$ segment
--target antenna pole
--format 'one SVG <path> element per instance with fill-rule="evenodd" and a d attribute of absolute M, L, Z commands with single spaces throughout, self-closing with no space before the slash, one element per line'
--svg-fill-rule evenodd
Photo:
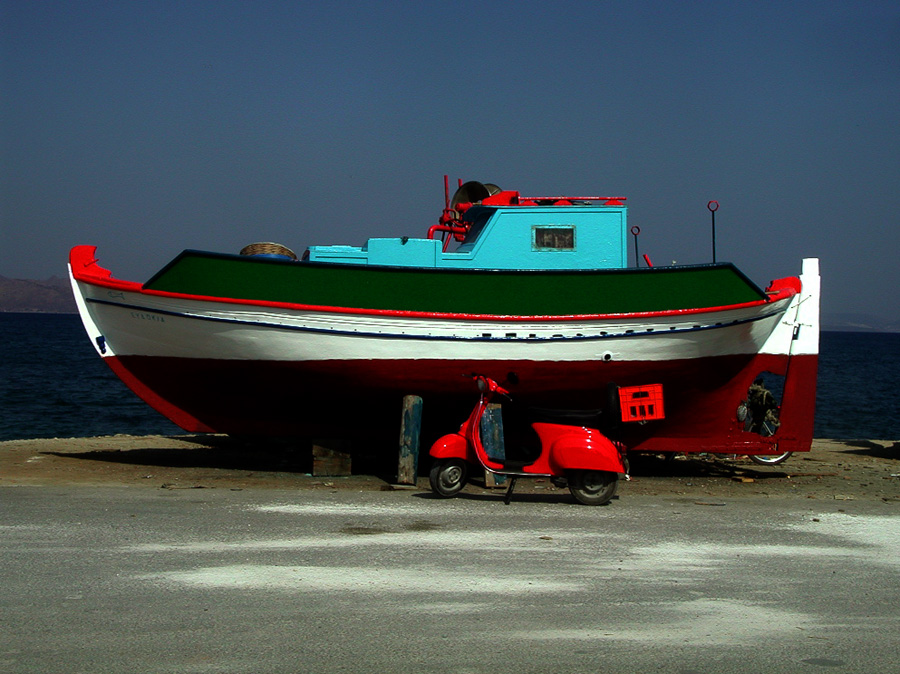
<path fill-rule="evenodd" d="M 716 201 L 709 201 L 707 205 L 708 210 L 711 212 L 711 221 L 712 243 L 712 262 L 716 264 L 716 237 L 715 214 L 719 207 L 719 203 Z"/>

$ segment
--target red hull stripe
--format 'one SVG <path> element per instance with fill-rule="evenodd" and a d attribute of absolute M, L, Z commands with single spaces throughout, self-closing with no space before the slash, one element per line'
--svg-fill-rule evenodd
<path fill-rule="evenodd" d="M 621 424 L 611 436 L 636 450 L 697 452 L 710 451 L 753 453 L 810 450 L 815 406 L 816 355 L 784 356 L 759 354 L 754 356 L 727 356 L 666 363 L 535 363 L 526 361 L 444 362 L 439 361 L 299 362 L 236 361 L 129 356 L 105 358 L 105 362 L 144 400 L 187 431 L 241 434 L 294 435 L 326 432 L 328 427 L 350 433 L 357 428 L 369 447 L 376 429 L 395 439 L 403 395 L 414 393 L 424 397 L 429 431 L 441 434 L 454 430 L 470 411 L 477 395 L 470 379 L 459 375 L 476 370 L 493 377 L 505 377 L 513 370 L 520 380 L 512 392 L 513 399 L 524 405 L 582 408 L 604 408 L 607 382 L 622 386 L 656 381 L 663 387 L 666 404 L 666 418 L 641 424 Z M 751 384 L 764 370 L 786 377 L 781 402 L 781 426 L 774 436 L 765 437 L 745 431 L 735 412 Z M 564 377 L 570 386 L 564 393 L 552 388 L 551 383 Z"/>
<path fill-rule="evenodd" d="M 386 316 L 408 318 L 447 319 L 462 319 L 476 321 L 495 321 L 499 319 L 512 322 L 550 322 L 588 320 L 601 320 L 617 318 L 649 318 L 700 314 L 762 306 L 792 297 L 798 292 L 795 284 L 787 282 L 777 288 L 777 292 L 764 300 L 721 306 L 648 312 L 638 312 L 611 314 L 540 315 L 536 316 L 518 315 L 493 315 L 411 311 L 324 306 L 194 295 L 144 289 L 139 283 L 112 278 L 110 271 L 99 266 L 94 255 L 96 247 L 79 246 L 71 250 L 70 259 L 73 276 L 79 281 L 93 285 L 125 292 L 183 300 L 210 302 L 303 311 L 310 311 L 342 314 Z"/>

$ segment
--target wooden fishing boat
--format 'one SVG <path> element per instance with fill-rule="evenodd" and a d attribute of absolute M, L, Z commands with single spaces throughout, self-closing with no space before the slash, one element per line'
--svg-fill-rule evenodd
<path fill-rule="evenodd" d="M 371 238 L 362 246 L 310 246 L 300 260 L 283 246 L 249 247 L 241 255 L 185 250 L 145 283 L 120 280 L 99 264 L 94 246 L 76 246 L 70 253 L 70 274 L 82 321 L 99 355 L 138 396 L 187 431 L 253 435 L 304 435 L 353 430 L 383 420 L 395 425 L 403 395 L 416 394 L 424 399 L 426 421 L 453 417 L 471 403 L 471 381 L 461 375 L 477 372 L 507 383 L 518 400 L 535 405 L 605 409 L 618 438 L 634 450 L 735 452 L 771 455 L 808 450 L 812 437 L 818 345 L 819 277 L 817 259 L 804 259 L 802 275 L 775 280 L 762 290 L 730 263 L 661 267 L 628 265 L 626 208 L 621 197 L 530 197 L 474 182 L 461 185 L 425 238 Z M 653 414 L 624 419 L 615 391 L 652 384 L 662 397 Z M 774 377 L 776 402 L 766 432 L 753 417 L 748 392 L 759 378 Z"/>

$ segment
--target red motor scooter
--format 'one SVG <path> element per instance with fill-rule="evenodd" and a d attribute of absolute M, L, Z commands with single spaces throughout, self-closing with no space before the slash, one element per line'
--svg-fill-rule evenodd
<path fill-rule="evenodd" d="M 518 415 L 512 405 L 502 404 L 502 430 L 493 437 L 500 437 L 506 459 L 490 457 L 484 445 L 482 420 L 491 401 L 497 394 L 509 397 L 509 392 L 493 380 L 485 376 L 473 375 L 481 394 L 477 404 L 458 432 L 441 437 L 431 446 L 430 455 L 435 459 L 430 474 L 430 486 L 437 495 L 447 498 L 454 496 L 465 486 L 470 466 L 481 467 L 493 474 L 510 477 L 505 502 L 509 503 L 518 477 L 548 477 L 556 487 L 567 487 L 577 501 L 586 505 L 602 505 L 608 503 L 616 493 L 620 473 L 625 473 L 623 462 L 625 447 L 608 439 L 599 430 L 587 426 L 589 415 L 596 419 L 596 413 L 555 410 L 522 410 Z"/>

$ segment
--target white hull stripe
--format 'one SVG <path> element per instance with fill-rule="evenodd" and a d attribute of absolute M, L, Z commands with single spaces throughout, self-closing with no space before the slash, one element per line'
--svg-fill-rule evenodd
<path fill-rule="evenodd" d="M 161 309 L 94 298 L 86 298 L 87 303 L 110 306 L 122 309 L 187 319 L 299 332 L 374 339 L 455 341 L 472 342 L 537 342 L 541 343 L 556 342 L 594 341 L 635 337 L 646 338 L 653 335 L 669 335 L 700 332 L 725 328 L 751 323 L 777 316 L 784 312 L 784 307 L 778 306 L 768 312 L 744 318 L 706 324 L 693 324 L 688 327 L 673 326 L 665 329 L 655 328 L 630 328 L 617 332 L 602 330 L 593 335 L 578 334 L 569 336 L 559 335 L 544 337 L 519 335 L 511 330 L 503 335 L 488 333 L 472 337 L 452 335 L 389 333 L 331 329 L 267 322 L 256 320 L 245 320 L 216 316 L 201 315 L 185 312 Z"/>

